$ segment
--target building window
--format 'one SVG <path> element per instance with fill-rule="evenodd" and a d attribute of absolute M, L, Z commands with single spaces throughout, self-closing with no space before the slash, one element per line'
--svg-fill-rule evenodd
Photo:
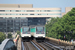
<path fill-rule="evenodd" d="M 45 10 L 40 10 L 40 12 L 45 12 Z"/>
<path fill-rule="evenodd" d="M 19 17 L 22 19 L 28 19 L 25 17 Z"/>
<path fill-rule="evenodd" d="M 22 12 L 20 10 L 16 10 L 16 12 Z"/>
<path fill-rule="evenodd" d="M 40 12 L 40 10 L 35 10 L 35 12 Z"/>
<path fill-rule="evenodd" d="M 21 10 L 21 12 L 25 12 L 25 10 Z"/>
<path fill-rule="evenodd" d="M 9 28 L 12 29 L 13 29 L 13 27 Z"/>
<path fill-rule="evenodd" d="M 8 20 L 7 22 L 12 22 L 12 20 Z"/>
<path fill-rule="evenodd" d="M 0 17 L 0 19 L 3 19 L 3 17 Z"/>
<path fill-rule="evenodd" d="M 23 20 L 20 21 L 23 22 Z"/>
<path fill-rule="evenodd" d="M 30 10 L 30 12 L 34 12 L 34 10 Z"/>
<path fill-rule="evenodd" d="M 35 14 L 31 14 L 29 15 L 33 15 Z"/>
<path fill-rule="evenodd" d="M 23 23 L 23 25 L 27 25 L 27 23 Z"/>
<path fill-rule="evenodd" d="M 5 12 L 5 10 L 0 10 L 0 12 Z"/>
<path fill-rule="evenodd" d="M 34 12 L 34 10 L 27 10 L 27 12 Z"/>
<path fill-rule="evenodd" d="M 27 22 L 27 20 L 24 20 L 24 22 Z"/>
<path fill-rule="evenodd" d="M 9 15 L 11 14 L 7 14 L 5 15 Z"/>
<path fill-rule="evenodd" d="M 17 22 L 19 22 L 19 20 L 14 21 Z"/>
<path fill-rule="evenodd" d="M 50 10 L 45 10 L 48 12 L 50 12 Z"/>
<path fill-rule="evenodd" d="M 27 12 L 30 12 L 30 10 L 27 10 Z"/>
<path fill-rule="evenodd" d="M 19 27 L 15 27 L 15 29 L 19 29 Z"/>
<path fill-rule="evenodd" d="M 12 17 L 14 19 L 17 17 Z"/>
<path fill-rule="evenodd" d="M 18 15 L 22 15 L 20 14 L 15 14 Z"/>
<path fill-rule="evenodd" d="M 14 10 L 10 10 L 10 12 L 17 12 Z"/>
<path fill-rule="evenodd" d="M 5 14 L 0 14 L 1 15 L 7 15 Z"/>
<path fill-rule="evenodd" d="M 12 19 L 12 17 L 9 17 L 9 19 Z"/>
<path fill-rule="evenodd" d="M 40 15 L 42 14 L 37 14 Z"/>
<path fill-rule="evenodd" d="M 46 14 L 40 14 L 43 15 L 48 15 Z"/>
<path fill-rule="evenodd" d="M 5 12 L 10 12 L 10 10 L 5 10 Z"/>
<path fill-rule="evenodd" d="M 29 15 L 27 14 L 21 14 L 24 15 Z"/>
<path fill-rule="evenodd" d="M 13 15 L 17 15 L 15 14 L 10 14 Z"/>
<path fill-rule="evenodd" d="M 27 21 L 30 22 L 32 22 L 32 20 Z"/>
<path fill-rule="evenodd" d="M 1 27 L 0 29 L 2 29 Z"/>
<path fill-rule="evenodd" d="M 18 26 L 20 25 L 18 24 L 14 24 Z"/>
<path fill-rule="evenodd" d="M 61 13 L 57 13 L 55 14 L 47 14 L 50 15 L 61 15 Z"/>
<path fill-rule="evenodd" d="M 61 10 L 51 10 L 51 12 L 61 12 Z"/>
<path fill-rule="evenodd" d="M 37 21 L 40 22 L 40 20 Z"/>

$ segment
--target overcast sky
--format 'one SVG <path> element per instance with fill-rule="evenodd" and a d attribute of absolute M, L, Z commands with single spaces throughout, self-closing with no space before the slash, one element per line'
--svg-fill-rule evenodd
<path fill-rule="evenodd" d="M 65 13 L 65 7 L 75 7 L 75 0 L 0 0 L 0 4 L 33 4 L 33 8 L 61 8 L 63 13 L 64 11 Z"/>

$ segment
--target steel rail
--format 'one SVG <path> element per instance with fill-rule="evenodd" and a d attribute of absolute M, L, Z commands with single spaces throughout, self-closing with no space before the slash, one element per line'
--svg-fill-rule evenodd
<path fill-rule="evenodd" d="M 31 41 L 41 50 L 47 50 L 45 48 L 33 40 Z"/>

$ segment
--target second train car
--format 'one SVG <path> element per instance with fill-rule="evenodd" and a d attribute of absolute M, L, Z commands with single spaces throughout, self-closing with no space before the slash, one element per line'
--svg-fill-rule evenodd
<path fill-rule="evenodd" d="M 31 36 L 33 36 L 36 41 L 44 41 L 45 40 L 46 30 L 45 26 L 34 26 L 36 27 L 31 27 L 30 32 L 31 32 Z"/>

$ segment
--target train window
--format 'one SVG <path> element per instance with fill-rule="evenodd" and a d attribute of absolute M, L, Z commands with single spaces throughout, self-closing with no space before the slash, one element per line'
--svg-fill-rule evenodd
<path fill-rule="evenodd" d="M 44 34 L 44 27 L 37 27 L 36 30 L 37 31 L 36 34 Z"/>
<path fill-rule="evenodd" d="M 29 31 L 29 27 L 24 27 L 23 30 L 23 32 L 25 32 Z"/>
<path fill-rule="evenodd" d="M 44 31 L 43 27 L 37 27 L 37 31 Z"/>

